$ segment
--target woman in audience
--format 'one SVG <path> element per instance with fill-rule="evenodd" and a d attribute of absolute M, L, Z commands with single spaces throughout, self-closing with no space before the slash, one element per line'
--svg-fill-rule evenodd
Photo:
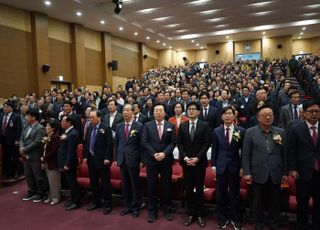
<path fill-rule="evenodd" d="M 61 176 L 58 169 L 57 154 L 59 148 L 60 142 L 58 133 L 59 127 L 59 122 L 54 119 L 50 119 L 47 123 L 46 128 L 47 137 L 43 138 L 44 148 L 44 152 L 43 157 L 41 157 L 42 166 L 45 169 L 49 184 L 50 190 L 47 199 L 43 203 L 50 203 L 50 205 L 54 205 L 60 202 L 60 190 L 61 186 L 60 181 Z"/>
<path fill-rule="evenodd" d="M 178 137 L 178 132 L 180 124 L 188 120 L 188 117 L 182 114 L 184 111 L 183 106 L 181 102 L 176 102 L 174 106 L 173 107 L 173 112 L 175 115 L 167 120 L 171 123 L 175 125 L 176 134 Z"/>

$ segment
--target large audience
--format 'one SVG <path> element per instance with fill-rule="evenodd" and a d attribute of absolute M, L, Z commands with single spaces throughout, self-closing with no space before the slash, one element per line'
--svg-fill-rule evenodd
<path fill-rule="evenodd" d="M 1 142 L 3 150 L 3 177 L 17 179 L 22 172 L 26 177 L 28 193 L 23 197 L 24 201 L 42 202 L 55 205 L 61 202 L 61 186 L 67 186 L 71 191 L 71 199 L 64 204 L 67 211 L 81 207 L 81 188 L 77 182 L 77 172 L 79 161 L 77 153 L 79 145 L 83 146 L 82 161 L 88 164 L 92 199 L 88 211 L 102 207 L 104 215 L 112 212 L 112 188 L 110 182 L 110 167 L 113 161 L 120 167 L 124 205 L 121 215 L 139 216 L 141 202 L 139 176 L 141 167 L 146 167 L 149 223 L 155 222 L 158 217 L 158 187 L 159 173 L 162 190 L 161 204 L 165 219 L 169 221 L 173 220 L 171 190 L 172 163 L 177 160 L 182 165 L 187 215 L 184 225 L 189 226 L 196 220 L 200 227 L 205 227 L 203 188 L 206 167 L 209 163 L 216 178 L 218 228 L 225 228 L 230 223 L 234 229 L 242 229 L 243 221 L 240 205 L 240 180 L 242 176 L 252 188 L 252 210 L 255 229 L 263 229 L 264 224 L 268 224 L 271 229 L 279 229 L 280 203 L 280 186 L 288 183 L 288 175 L 296 180 L 298 209 L 297 214 L 297 229 L 320 229 L 320 150 L 319 129 L 320 109 L 320 58 L 316 55 L 308 55 L 300 59 L 254 60 L 200 65 L 196 63 L 185 66 L 173 66 L 150 69 L 139 78 L 128 80 L 125 86 L 119 86 L 114 93 L 108 84 L 102 86 L 102 91 L 91 92 L 81 86 L 73 91 L 54 89 L 44 91 L 41 96 L 31 92 L 20 98 L 15 95 L 5 99 L 1 111 Z M 262 202 L 268 199 L 269 223 L 264 223 Z M 308 221 L 308 205 L 310 197 L 313 197 L 313 207 L 312 226 Z"/>

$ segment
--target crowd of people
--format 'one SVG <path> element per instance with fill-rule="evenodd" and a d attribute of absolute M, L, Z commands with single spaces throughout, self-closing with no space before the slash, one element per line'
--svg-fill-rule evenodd
<path fill-rule="evenodd" d="M 242 229 L 242 214 L 240 210 L 240 178 L 244 177 L 252 187 L 252 210 L 255 229 L 262 229 L 266 223 L 273 229 L 279 229 L 281 183 L 286 183 L 290 174 L 296 181 L 298 206 L 297 211 L 297 229 L 320 229 L 320 144 L 319 133 L 320 105 L 319 96 L 303 102 L 300 90 L 286 77 L 290 74 L 308 85 L 320 84 L 318 56 L 308 56 L 294 64 L 286 59 L 276 60 L 243 61 L 205 65 L 203 69 L 197 65 L 166 67 L 148 70 L 139 79 L 129 80 L 125 87 L 119 86 L 114 93 L 108 85 L 102 86 L 102 92 L 90 92 L 82 87 L 72 91 L 46 90 L 43 95 L 29 94 L 20 99 L 15 95 L 4 100 L 0 121 L 3 152 L 3 175 L 8 178 L 19 176 L 19 157 L 23 157 L 23 168 L 29 192 L 23 197 L 24 201 L 42 202 L 54 205 L 60 202 L 61 178 L 65 178 L 71 192 L 71 199 L 64 204 L 67 211 L 81 207 L 81 189 L 77 181 L 78 158 L 77 153 L 78 145 L 82 143 L 84 151 L 83 161 L 88 163 L 92 200 L 88 207 L 89 211 L 102 207 L 104 215 L 112 212 L 112 190 L 110 182 L 110 167 L 113 161 L 120 167 L 124 205 L 120 215 L 139 216 L 141 200 L 139 178 L 141 166 L 145 166 L 147 176 L 148 222 L 153 223 L 158 217 L 158 182 L 162 189 L 161 204 L 165 219 L 169 221 L 173 220 L 171 185 L 173 152 L 176 148 L 179 152 L 178 159 L 182 167 L 187 213 L 184 225 L 189 226 L 196 220 L 200 227 L 205 227 L 204 197 L 203 193 L 206 168 L 209 162 L 216 177 L 218 228 L 225 228 L 230 223 L 234 229 Z M 269 222 L 264 222 L 262 201 L 268 199 Z M 308 220 L 308 204 L 311 195 L 313 199 L 312 228 Z M 308 69 L 308 74 L 300 74 Z"/>

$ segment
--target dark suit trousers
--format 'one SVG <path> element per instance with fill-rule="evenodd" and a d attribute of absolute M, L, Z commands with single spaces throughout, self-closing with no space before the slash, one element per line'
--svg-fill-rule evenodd
<path fill-rule="evenodd" d="M 161 188 L 162 200 L 162 204 L 164 212 L 171 212 L 172 205 L 171 194 L 172 167 L 172 164 L 167 162 L 161 162 L 154 165 L 147 165 L 147 172 L 148 194 L 148 210 L 149 214 L 157 215 L 157 209 L 158 187 L 158 174 L 160 173 Z"/>
<path fill-rule="evenodd" d="M 103 200 L 103 206 L 106 207 L 112 207 L 112 189 L 110 179 L 110 166 L 105 166 L 101 168 L 96 167 L 94 160 L 94 159 L 91 155 L 88 159 L 88 164 L 90 181 L 90 185 L 93 192 L 92 202 L 97 205 L 101 204 L 101 197 Z M 101 184 L 99 181 L 100 178 Z"/>
<path fill-rule="evenodd" d="M 221 222 L 230 219 L 234 221 L 238 221 L 241 219 L 240 210 L 240 182 L 239 171 L 235 174 L 234 172 L 233 174 L 228 171 L 228 167 L 227 166 L 223 174 L 217 174 L 217 198 L 218 218 Z M 229 187 L 229 192 L 227 191 Z"/>
<path fill-rule="evenodd" d="M 65 176 L 69 187 L 71 191 L 71 202 L 78 205 L 80 204 L 81 196 L 81 189 L 77 181 L 77 168 L 75 167 L 70 167 L 68 171 L 65 171 Z"/>
<path fill-rule="evenodd" d="M 120 169 L 122 181 L 122 191 L 124 198 L 124 204 L 126 209 L 131 210 L 139 210 L 140 206 L 139 184 L 140 179 L 139 174 L 140 176 L 140 167 L 128 167 L 124 162 Z"/>
<path fill-rule="evenodd" d="M 186 194 L 186 198 L 187 210 L 188 216 L 200 217 L 204 217 L 204 190 L 203 192 L 204 185 L 204 181 L 206 169 L 205 166 L 183 166 L 184 183 Z M 196 190 L 194 193 L 194 188 L 196 188 Z"/>
<path fill-rule="evenodd" d="M 313 198 L 313 204 L 312 219 L 313 229 L 320 229 L 320 172 L 318 172 L 314 171 L 312 179 L 308 181 L 301 179 L 296 180 L 296 187 L 297 209 L 297 219 L 299 227 L 303 228 L 304 227 L 308 225 L 308 213 L 309 213 L 308 209 L 310 197 L 311 195 Z"/>
<path fill-rule="evenodd" d="M 32 161 L 29 159 L 24 162 L 24 171 L 26 178 L 26 179 L 28 186 L 28 193 L 33 194 L 44 195 L 48 189 L 48 185 L 45 173 L 46 172 L 41 169 L 41 165 L 40 161 L 38 162 Z"/>
<path fill-rule="evenodd" d="M 264 201 L 267 200 L 269 217 L 270 221 L 270 226 L 274 229 L 278 229 L 278 227 L 280 216 L 280 190 L 281 192 L 280 184 L 275 184 L 274 185 L 269 175 L 269 179 L 263 184 L 252 182 L 252 209 L 254 221 L 255 225 L 260 227 L 264 225 L 264 221 L 263 212 L 264 211 L 263 206 Z"/>
<path fill-rule="evenodd" d="M 2 144 L 3 150 L 3 174 L 8 177 L 14 176 L 15 173 L 18 173 L 19 165 L 19 158 L 18 147 L 17 147 L 13 145 L 8 145 L 4 140 Z"/>

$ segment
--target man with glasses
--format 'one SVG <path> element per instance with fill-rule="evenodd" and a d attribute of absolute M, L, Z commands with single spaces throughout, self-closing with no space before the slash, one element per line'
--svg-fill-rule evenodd
<path fill-rule="evenodd" d="M 272 126 L 273 120 L 273 110 L 266 104 L 257 109 L 257 118 L 259 124 L 247 130 L 244 137 L 242 159 L 242 165 L 245 179 L 252 183 L 252 208 L 255 230 L 263 229 L 264 224 L 263 219 L 263 201 L 267 199 L 268 201 L 268 208 L 270 219 L 270 229 L 275 230 L 279 229 L 280 205 L 280 194 L 281 188 L 280 183 L 287 183 L 287 176 L 288 172 L 287 167 L 287 158 L 285 132 L 283 129 Z"/>
<path fill-rule="evenodd" d="M 287 130 L 289 122 L 292 120 L 297 119 L 299 119 L 300 99 L 301 101 L 301 99 L 299 91 L 295 90 L 289 93 L 290 100 L 290 103 L 281 107 L 280 114 L 280 121 L 279 125 L 286 130 Z"/>
<path fill-rule="evenodd" d="M 298 228 L 299 230 L 310 229 L 320 229 L 320 149 L 320 142 L 319 135 L 320 103 L 312 99 L 303 103 L 303 113 L 304 121 L 298 120 L 293 124 L 289 126 L 288 133 L 288 143 L 289 165 L 290 174 L 296 181 L 297 214 Z M 309 226 L 308 219 L 308 206 L 311 195 L 313 198 L 312 227 Z"/>

